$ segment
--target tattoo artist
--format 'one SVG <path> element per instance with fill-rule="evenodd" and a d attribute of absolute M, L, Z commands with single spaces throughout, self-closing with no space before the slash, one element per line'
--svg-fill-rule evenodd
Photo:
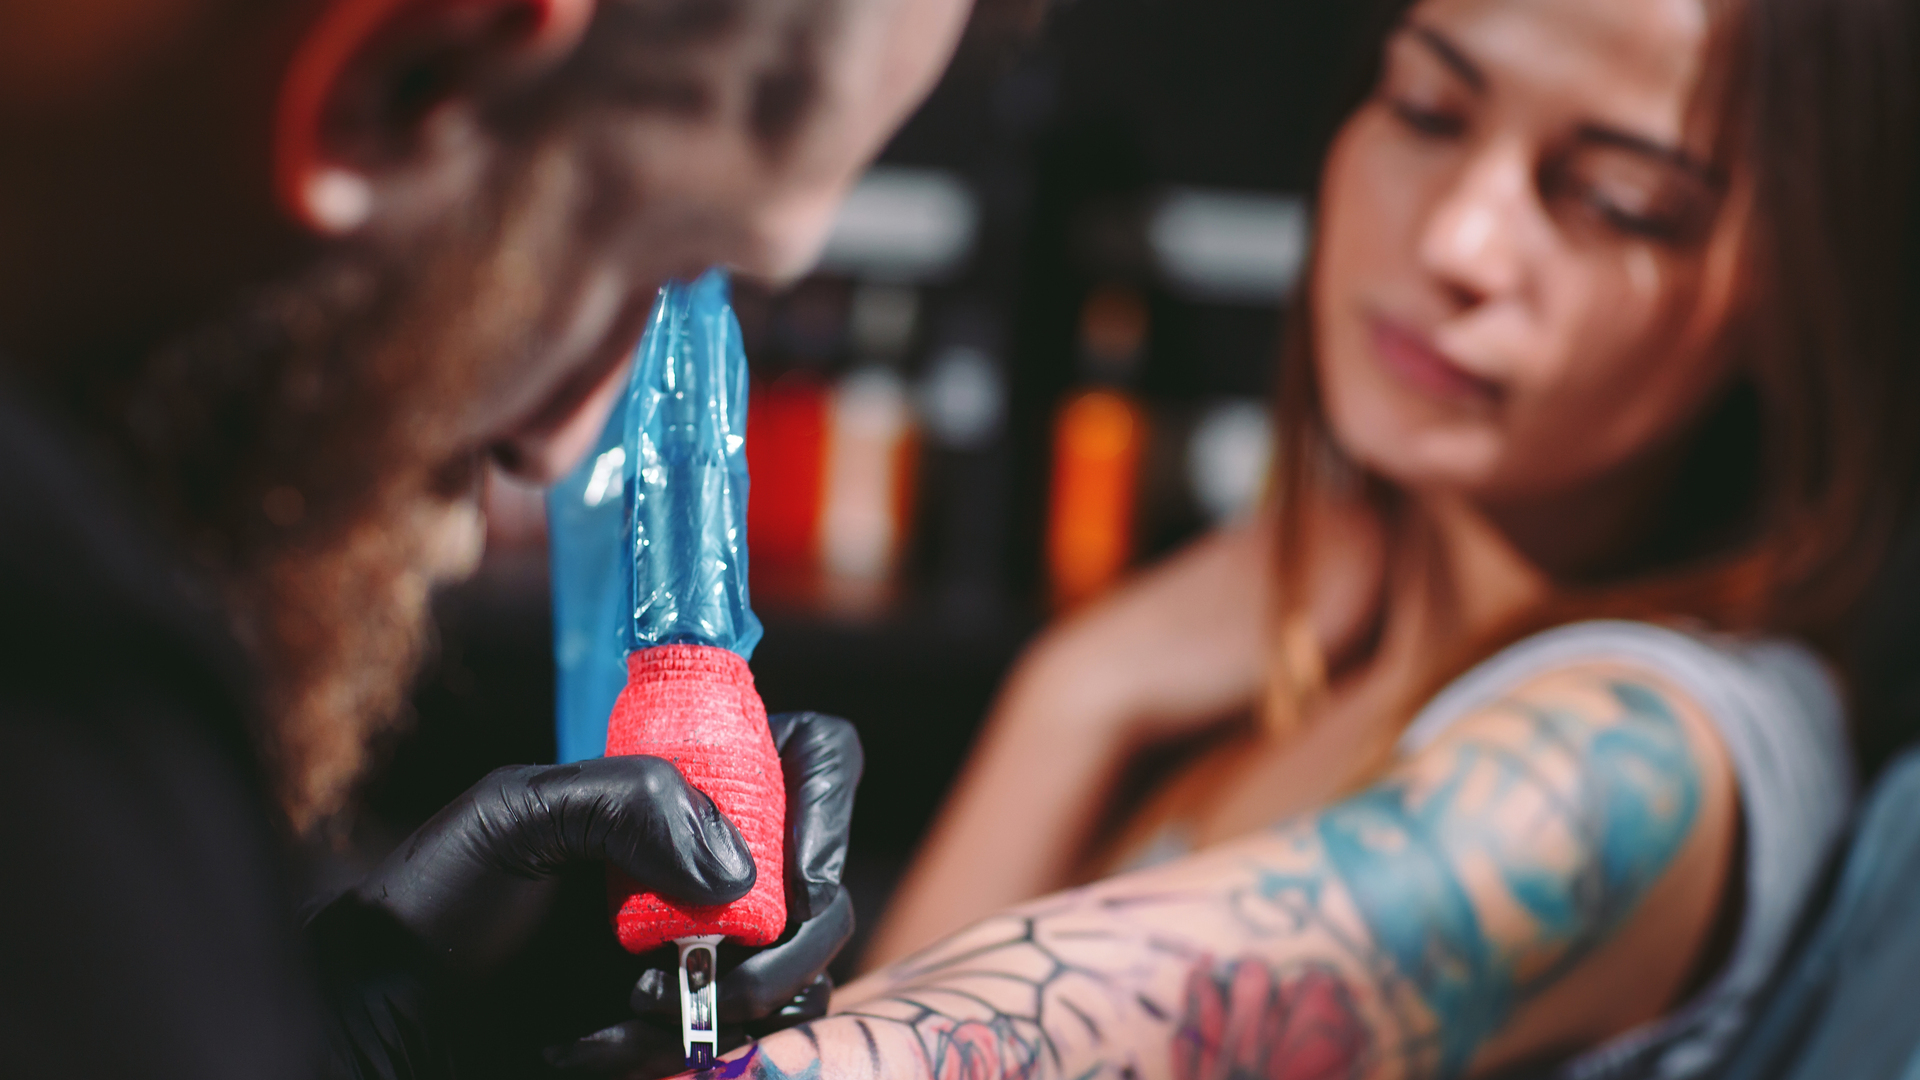
<path fill-rule="evenodd" d="M 845 190 L 942 69 L 966 18 L 966 0 L 69 0 L 0 6 L 0 860 L 0 1073 L 17 1078 L 261 1078 L 585 1075 L 644 1068 L 678 1033 L 644 1022 L 663 994 L 661 971 L 620 954 L 606 919 L 607 867 L 690 903 L 723 903 L 747 892 L 757 873 L 736 830 L 664 760 L 637 758 L 498 770 L 436 816 L 371 875 L 299 929 L 286 870 L 295 836 L 323 827 L 351 796 L 370 742 L 399 714 L 422 641 L 431 586 L 474 567 L 483 531 L 475 495 L 487 459 L 533 481 L 560 476 L 597 435 L 660 280 L 717 264 L 778 282 L 809 266 Z M 838 879 L 860 749 L 845 722 L 804 714 L 774 722 L 789 783 L 789 936 L 722 980 L 723 1022 L 778 1027 L 824 1007 L 819 975 L 852 927 Z"/>

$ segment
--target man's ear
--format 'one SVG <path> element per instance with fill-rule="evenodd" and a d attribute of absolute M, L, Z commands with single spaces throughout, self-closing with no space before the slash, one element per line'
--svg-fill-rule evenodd
<path fill-rule="evenodd" d="M 416 138 L 422 121 L 434 110 L 482 87 L 537 74 L 571 53 L 591 19 L 597 0 L 323 0 L 318 15 L 304 27 L 282 82 L 274 116 L 273 165 L 276 195 L 283 209 L 297 222 L 321 234 L 338 235 L 357 230 L 373 213 L 378 169 L 432 149 Z"/>

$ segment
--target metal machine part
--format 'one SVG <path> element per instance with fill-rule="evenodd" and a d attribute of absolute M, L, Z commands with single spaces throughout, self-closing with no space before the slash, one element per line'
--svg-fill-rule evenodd
<path fill-rule="evenodd" d="M 718 1059 L 717 982 L 717 947 L 724 937 L 717 935 L 678 938 L 681 1021 L 686 1068 L 692 1069 L 710 1068 Z"/>

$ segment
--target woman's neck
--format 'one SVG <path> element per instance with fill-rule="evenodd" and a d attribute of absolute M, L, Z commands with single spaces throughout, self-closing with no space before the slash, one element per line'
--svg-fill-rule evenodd
<path fill-rule="evenodd" d="M 1524 554 L 1480 508 L 1450 495 L 1415 499 L 1402 519 L 1394 562 L 1389 571 L 1386 645 L 1425 658 L 1443 657 L 1487 636 L 1546 599 L 1552 590 L 1551 575 Z"/>
<path fill-rule="evenodd" d="M 1595 580 L 1630 565 L 1657 523 L 1681 447 L 1677 445 L 1645 455 L 1591 483 L 1546 496 L 1507 500 L 1472 500 L 1453 493 L 1408 493 L 1393 549 L 1397 552 L 1387 583 L 1387 636 L 1416 656 L 1442 657 L 1499 631 L 1570 583 Z"/>

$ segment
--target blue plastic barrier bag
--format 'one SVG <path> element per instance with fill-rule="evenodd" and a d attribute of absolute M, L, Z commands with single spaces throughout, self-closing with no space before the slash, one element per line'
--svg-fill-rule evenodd
<path fill-rule="evenodd" d="M 662 288 L 633 361 L 627 387 L 592 453 L 547 494 L 554 624 L 558 759 L 567 762 L 603 753 L 609 713 L 626 680 L 626 654 L 637 648 L 673 642 L 723 646 L 748 659 L 763 633 L 749 600 L 746 525 L 748 478 L 745 453 L 747 368 L 727 275 L 712 269 L 692 283 L 672 282 Z"/>

